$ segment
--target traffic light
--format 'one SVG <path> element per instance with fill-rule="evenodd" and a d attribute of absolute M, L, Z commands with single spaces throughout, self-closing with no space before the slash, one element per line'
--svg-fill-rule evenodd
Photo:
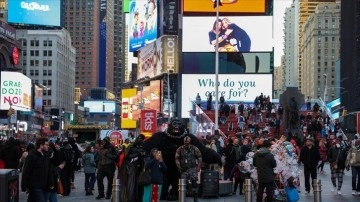
<path fill-rule="evenodd" d="M 15 112 L 13 108 L 9 108 L 8 113 L 7 112 L 8 117 L 12 116 L 14 113 Z"/>
<path fill-rule="evenodd" d="M 342 114 L 342 116 L 346 116 L 347 114 L 347 110 L 345 109 L 343 109 Z"/>

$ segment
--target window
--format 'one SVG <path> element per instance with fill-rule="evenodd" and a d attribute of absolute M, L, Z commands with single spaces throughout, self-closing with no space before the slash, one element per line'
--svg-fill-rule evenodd
<path fill-rule="evenodd" d="M 30 70 L 30 76 L 34 76 L 34 70 Z"/>
<path fill-rule="evenodd" d="M 44 47 L 48 46 L 48 41 L 43 41 L 43 45 Z"/>
<path fill-rule="evenodd" d="M 52 41 L 49 41 L 49 47 L 52 47 Z"/>
<path fill-rule="evenodd" d="M 52 60 L 48 60 L 48 66 L 52 66 Z"/>
<path fill-rule="evenodd" d="M 23 47 L 24 46 L 27 46 L 27 40 L 25 38 L 22 42 Z"/>
<path fill-rule="evenodd" d="M 47 70 L 44 70 L 43 72 L 43 76 L 47 76 Z"/>
<path fill-rule="evenodd" d="M 30 66 L 34 66 L 35 63 L 34 60 L 30 60 Z"/>
<path fill-rule="evenodd" d="M 39 66 L 39 60 L 35 60 L 35 66 Z"/>
<path fill-rule="evenodd" d="M 48 80 L 47 85 L 50 86 L 52 85 L 52 80 Z"/>
<path fill-rule="evenodd" d="M 35 55 L 35 51 L 33 50 L 30 51 L 30 56 L 34 56 Z"/>
<path fill-rule="evenodd" d="M 48 56 L 47 51 L 45 49 L 43 52 L 43 56 Z"/>
<path fill-rule="evenodd" d="M 48 76 L 52 76 L 52 70 L 48 70 Z"/>
<path fill-rule="evenodd" d="M 39 70 L 35 70 L 35 76 L 39 76 Z"/>
<path fill-rule="evenodd" d="M 48 66 L 47 60 L 43 60 L 43 65 L 44 67 Z"/>
<path fill-rule="evenodd" d="M 48 56 L 52 56 L 52 51 L 50 49 L 48 52 Z"/>

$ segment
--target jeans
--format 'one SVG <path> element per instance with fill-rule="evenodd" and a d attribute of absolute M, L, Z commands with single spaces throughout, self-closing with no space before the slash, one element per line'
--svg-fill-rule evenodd
<path fill-rule="evenodd" d="M 113 178 L 114 178 L 115 166 L 109 165 L 111 166 L 102 166 L 98 169 L 97 182 L 98 188 L 98 192 L 100 196 L 105 196 L 104 193 L 104 185 L 103 180 L 106 176 L 108 185 L 107 184 L 106 196 L 111 196 L 112 192 Z"/>
<path fill-rule="evenodd" d="M 273 197 L 275 188 L 275 183 L 273 182 L 269 183 L 259 183 L 258 188 L 256 195 L 257 196 L 256 199 L 257 202 L 262 202 L 264 190 L 266 187 L 266 202 L 271 202 L 273 201 Z"/>
<path fill-rule="evenodd" d="M 351 166 L 352 174 L 352 190 L 359 192 L 360 192 L 360 166 Z M 357 184 L 356 182 L 357 180 Z"/>
<path fill-rule="evenodd" d="M 94 185 L 96 180 L 95 175 L 95 173 L 85 173 L 85 190 L 88 191 L 90 189 L 94 189 Z"/>
<path fill-rule="evenodd" d="M 46 196 L 47 192 L 45 192 L 41 189 L 32 189 L 28 191 L 30 192 L 29 193 L 27 202 L 46 202 L 47 200 L 46 201 Z"/>
<path fill-rule="evenodd" d="M 47 196 L 46 197 L 47 201 L 52 202 L 58 202 L 57 197 L 57 193 L 55 192 L 47 192 Z"/>

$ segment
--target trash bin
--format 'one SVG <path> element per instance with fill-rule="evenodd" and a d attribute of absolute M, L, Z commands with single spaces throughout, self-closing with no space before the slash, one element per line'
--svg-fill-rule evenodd
<path fill-rule="evenodd" d="M 0 169 L 0 201 L 3 202 L 18 202 L 19 200 L 19 174 L 17 170 L 13 169 Z"/>

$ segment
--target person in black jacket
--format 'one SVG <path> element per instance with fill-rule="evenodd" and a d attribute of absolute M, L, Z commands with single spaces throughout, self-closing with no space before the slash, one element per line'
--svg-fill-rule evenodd
<path fill-rule="evenodd" d="M 167 167 L 163 161 L 161 152 L 156 148 L 151 149 L 151 153 L 150 157 L 146 158 L 145 163 L 145 169 L 149 169 L 151 173 L 151 184 L 147 186 L 144 186 L 143 202 L 157 202 L 160 200 L 161 186 L 163 183 L 163 173 L 167 171 Z"/>
<path fill-rule="evenodd" d="M 49 181 L 49 159 L 44 153 L 48 151 L 49 144 L 47 138 L 39 138 L 36 142 L 36 150 L 32 150 L 26 158 L 23 170 L 21 184 L 21 190 L 29 193 L 27 202 L 46 202 L 46 192 L 47 188 L 54 188 L 54 182 Z"/>
<path fill-rule="evenodd" d="M 317 178 L 317 166 L 320 159 L 320 156 L 319 149 L 314 146 L 314 139 L 310 137 L 306 138 L 305 146 L 301 148 L 300 155 L 300 160 L 304 165 L 304 170 L 305 186 L 305 190 L 309 195 L 310 191 L 310 182 L 309 180 L 311 175 L 312 180 Z"/>
<path fill-rule="evenodd" d="M 18 169 L 19 167 L 19 160 L 21 156 L 20 150 L 16 145 L 16 140 L 12 137 L 11 137 L 5 142 L 4 151 L 5 151 L 3 156 L 5 164 L 5 169 Z"/>
<path fill-rule="evenodd" d="M 268 202 L 272 202 L 275 188 L 275 179 L 274 168 L 277 166 L 274 156 L 270 151 L 269 148 L 271 145 L 270 140 L 264 140 L 264 141 L 261 148 L 256 152 L 253 159 L 253 164 L 255 168 L 256 166 L 258 177 L 258 181 L 257 198 L 256 202 L 262 202 L 264 190 L 266 187 L 266 201 Z"/>

